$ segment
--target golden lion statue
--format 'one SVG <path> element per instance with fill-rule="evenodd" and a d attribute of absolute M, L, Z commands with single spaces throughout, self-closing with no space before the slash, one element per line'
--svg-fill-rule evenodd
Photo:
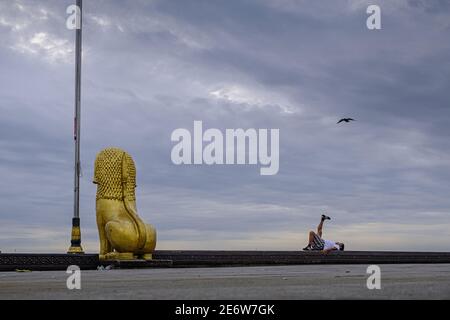
<path fill-rule="evenodd" d="M 100 152 L 97 156 L 95 163 L 94 182 L 97 186 L 96 207 L 96 215 L 100 241 L 100 260 L 126 260 L 141 259 L 150 260 L 156 245 L 156 231 L 154 227 L 143 222 L 137 214 L 135 193 L 136 183 L 136 171 L 134 162 L 130 155 L 121 149 L 115 148 L 109 148 Z"/>

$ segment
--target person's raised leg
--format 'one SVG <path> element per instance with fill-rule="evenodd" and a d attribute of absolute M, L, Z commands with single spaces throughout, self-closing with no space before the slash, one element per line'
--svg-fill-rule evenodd
<path fill-rule="evenodd" d="M 322 214 L 321 221 L 318 226 L 317 229 L 317 233 L 322 239 L 323 228 L 323 224 L 325 220 L 331 220 L 331 218 L 325 215 L 323 215 Z"/>
<path fill-rule="evenodd" d="M 317 234 L 320 235 L 318 236 L 322 238 L 323 228 L 323 224 L 325 220 L 323 219 L 322 219 L 317 228 Z"/>

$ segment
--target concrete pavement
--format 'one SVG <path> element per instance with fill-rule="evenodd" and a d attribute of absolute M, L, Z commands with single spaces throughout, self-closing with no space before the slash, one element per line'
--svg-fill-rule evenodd
<path fill-rule="evenodd" d="M 368 290 L 366 284 L 368 276 L 366 265 L 313 265 L 258 267 L 167 269 L 116 270 L 102 271 L 81 271 L 81 290 L 67 290 L 66 281 L 69 275 L 60 271 L 20 273 L 0 273 L 0 299 L 232 299 L 405 299 L 450 299 L 450 264 L 429 264 L 397 265 L 381 265 L 381 290 Z"/>

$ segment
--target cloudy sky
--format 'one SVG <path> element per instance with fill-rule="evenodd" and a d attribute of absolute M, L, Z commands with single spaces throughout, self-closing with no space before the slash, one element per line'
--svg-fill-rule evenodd
<path fill-rule="evenodd" d="M 133 155 L 138 169 L 138 208 L 140 217 L 156 226 L 159 234 L 158 249 L 230 249 L 295 250 L 304 246 L 308 229 L 315 228 L 321 213 L 326 212 L 334 219 L 326 226 L 325 237 L 345 242 L 349 250 L 450 250 L 450 2 L 443 0 L 357 0 L 321 1 L 287 0 L 153 0 L 84 0 L 84 44 L 82 110 L 82 152 L 81 209 L 83 247 L 90 253 L 99 250 L 95 218 L 95 187 L 92 183 L 94 159 L 97 153 L 107 146 L 121 147 Z M 66 29 L 66 9 L 74 0 L 0 0 L 0 249 L 4 252 L 65 252 L 69 246 L 73 196 L 74 31 Z M 202 120 L 204 128 L 280 128 L 280 172 L 274 176 L 260 176 L 258 166 L 175 166 L 170 159 L 172 131 L 179 128 L 193 129 L 193 120 Z M 367 5 L 379 4 L 382 11 L 382 31 L 369 31 L 366 26 Z M 336 125 L 337 120 L 348 115 L 359 120 L 349 125 Z"/>

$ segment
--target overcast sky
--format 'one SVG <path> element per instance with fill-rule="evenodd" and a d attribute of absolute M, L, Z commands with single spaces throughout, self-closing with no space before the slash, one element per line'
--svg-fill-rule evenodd
<path fill-rule="evenodd" d="M 95 216 L 95 187 L 92 183 L 94 159 L 104 147 L 115 146 L 125 149 L 134 157 L 138 172 L 137 206 L 140 216 L 158 229 L 158 249 L 230 249 L 295 250 L 305 246 L 308 231 L 315 228 L 322 212 L 333 217 L 325 228 L 324 238 L 345 242 L 348 250 L 450 250 L 450 2 L 445 0 L 418 0 L 376 1 L 354 0 L 324 1 L 282 0 L 160 0 L 84 0 L 84 46 L 82 104 L 82 148 L 81 213 L 83 246 L 87 252 L 99 252 Z M 0 0 L 0 249 L 4 252 L 64 252 L 69 248 L 73 198 L 74 31 L 66 29 L 66 8 L 74 2 L 65 0 Z M 255 128 L 280 129 L 280 172 L 274 176 L 260 176 L 258 166 L 175 166 L 171 160 L 171 132 L 179 127 L 193 130 L 193 120 L 202 120 L 204 128 Z M 379 4 L 382 11 L 382 30 L 370 31 L 366 26 L 368 4 Z M 348 116 L 357 119 L 353 124 L 336 125 L 337 119 Z"/>

